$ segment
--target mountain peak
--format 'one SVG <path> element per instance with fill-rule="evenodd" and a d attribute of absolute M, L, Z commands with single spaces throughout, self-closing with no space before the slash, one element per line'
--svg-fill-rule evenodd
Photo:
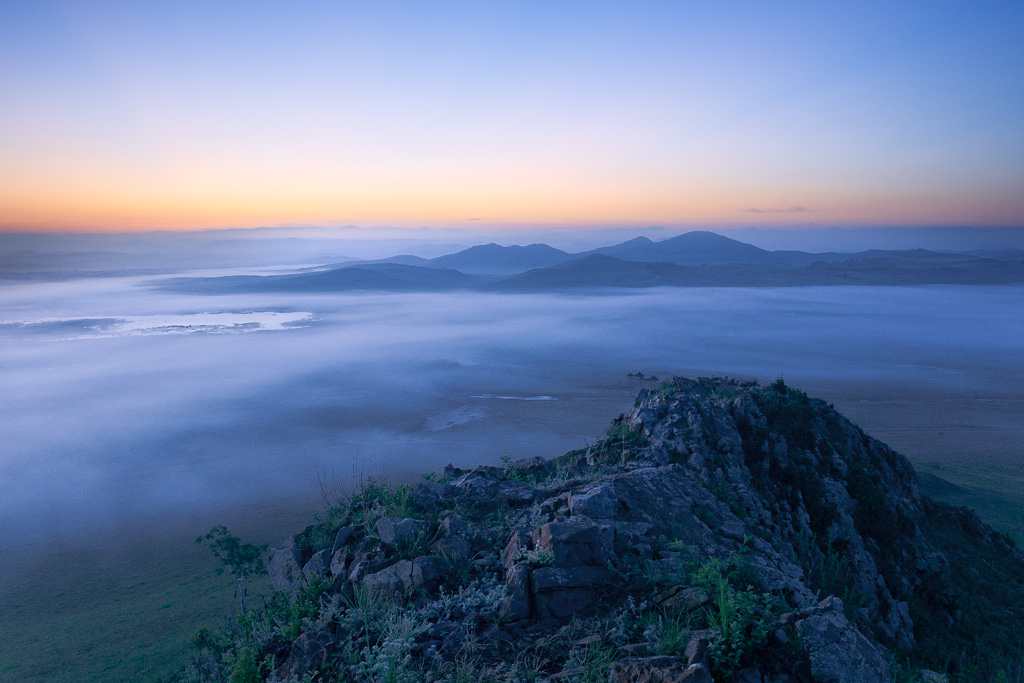
<path fill-rule="evenodd" d="M 453 670 L 467 651 L 475 653 L 470 666 L 489 680 L 521 680 L 519 652 L 539 652 L 534 677 L 569 678 L 585 667 L 595 679 L 621 683 L 639 680 L 689 681 L 786 680 L 818 683 L 893 682 L 893 661 L 947 668 L 962 665 L 948 653 L 972 652 L 970 666 L 996 672 L 1020 661 L 1019 616 L 1024 610 L 1024 560 L 1004 537 L 985 527 L 971 511 L 940 505 L 921 497 L 911 464 L 828 406 L 779 380 L 768 385 L 719 378 L 673 379 L 640 392 L 632 410 L 612 422 L 607 438 L 550 461 L 537 457 L 467 470 L 449 466 L 416 486 L 394 488 L 375 481 L 332 507 L 329 516 L 269 553 L 270 578 L 280 596 L 249 618 L 256 641 L 245 640 L 238 651 L 259 654 L 277 679 L 298 678 L 331 664 L 342 680 L 369 681 L 386 642 L 400 681 Z"/>
<path fill-rule="evenodd" d="M 771 253 L 754 246 L 708 231 L 692 231 L 656 243 L 644 237 L 639 237 L 614 246 L 599 248 L 586 253 L 600 253 L 626 260 L 673 263 L 679 265 L 716 265 L 738 263 L 768 263 L 776 260 Z"/>

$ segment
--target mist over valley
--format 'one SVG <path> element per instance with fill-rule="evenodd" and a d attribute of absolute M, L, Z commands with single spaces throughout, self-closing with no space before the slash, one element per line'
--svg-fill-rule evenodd
<path fill-rule="evenodd" d="M 0 382 L 4 389 L 0 540 L 18 545 L 152 520 L 167 521 L 271 499 L 313 506 L 319 475 L 346 484 L 382 473 L 405 480 L 444 466 L 496 462 L 500 456 L 555 455 L 597 439 L 641 388 L 657 386 L 627 377 L 629 373 L 732 376 L 786 381 L 833 401 L 866 428 L 920 462 L 953 467 L 952 476 L 1021 478 L 1021 468 L 1010 454 L 1021 433 L 1024 320 L 1024 286 L 724 287 L 609 287 L 530 292 L 461 289 L 436 291 L 375 291 L 374 287 L 321 292 L 306 279 L 347 272 L 282 266 L 144 276 L 90 277 L 53 281 L 9 281 L 2 286 Z M 956 460 L 954 452 L 978 443 L 1001 464 L 985 473 Z M 489 248 L 482 251 L 508 271 L 511 256 L 553 255 L 554 249 Z M 205 282 L 273 282 L 275 286 L 219 288 Z M 441 258 L 441 265 L 463 265 L 474 252 Z M 402 265 L 444 275 L 453 269 Z M 943 433 L 953 415 L 962 425 Z M 770 253 L 742 244 L 745 253 Z"/>

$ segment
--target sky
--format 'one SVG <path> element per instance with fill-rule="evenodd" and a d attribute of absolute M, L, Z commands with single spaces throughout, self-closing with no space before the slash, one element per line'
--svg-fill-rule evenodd
<path fill-rule="evenodd" d="M 38 0 L 0 4 L 0 231 L 132 231 L 294 226 L 432 227 L 486 230 L 664 226 L 1024 226 L 1024 4 L 1018 1 L 780 2 L 615 2 L 558 0 L 503 2 L 104 2 Z"/>

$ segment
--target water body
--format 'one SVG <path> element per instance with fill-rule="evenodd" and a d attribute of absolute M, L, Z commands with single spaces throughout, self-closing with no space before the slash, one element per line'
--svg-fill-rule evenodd
<path fill-rule="evenodd" d="M 960 286 L 633 290 L 580 295 L 454 293 L 188 296 L 156 292 L 145 278 L 99 278 L 61 283 L 2 285 L 0 298 L 0 543 L 8 546 L 76 535 L 125 523 L 190 515 L 216 510 L 262 500 L 315 495 L 318 474 L 343 482 L 381 473 L 401 478 L 453 464 L 498 463 L 501 456 L 557 455 L 596 439 L 645 384 L 625 375 L 724 375 L 785 380 L 881 426 L 912 449 L 928 439 L 900 426 L 955 420 L 963 404 L 992 418 L 985 447 L 1009 454 L 1019 444 L 1024 378 L 1024 286 Z"/>

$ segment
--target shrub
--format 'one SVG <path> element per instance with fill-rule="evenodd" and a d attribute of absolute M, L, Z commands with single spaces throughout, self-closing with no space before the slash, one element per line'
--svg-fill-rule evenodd
<path fill-rule="evenodd" d="M 240 602 L 241 612 L 245 613 L 245 579 L 251 576 L 267 573 L 263 557 L 267 546 L 242 542 L 239 538 L 231 534 L 224 525 L 214 527 L 208 533 L 196 539 L 197 544 L 205 543 L 221 562 L 223 566 L 215 570 L 218 576 L 226 571 L 235 579 Z"/>

